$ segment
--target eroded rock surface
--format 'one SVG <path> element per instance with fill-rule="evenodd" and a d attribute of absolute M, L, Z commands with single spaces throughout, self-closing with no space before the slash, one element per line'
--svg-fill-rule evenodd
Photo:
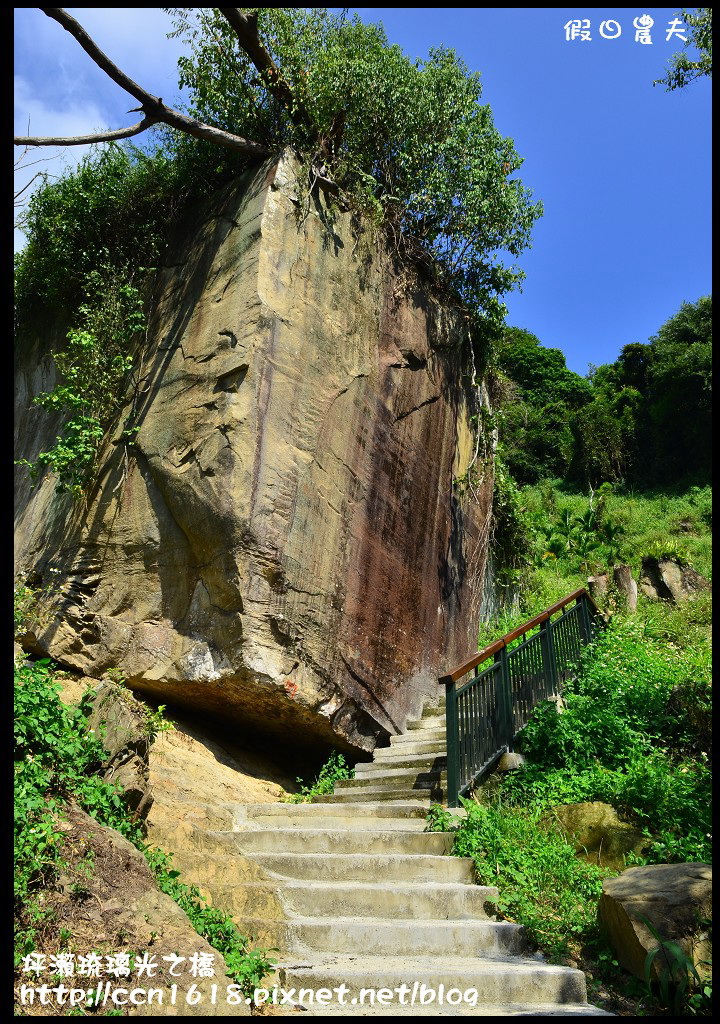
<path fill-rule="evenodd" d="M 70 936 L 68 948 L 75 958 L 95 952 L 100 958 L 101 973 L 96 977 L 62 977 L 67 988 L 100 989 L 107 1009 L 120 1005 L 129 1016 L 250 1016 L 250 1007 L 235 995 L 227 996 L 227 986 L 232 985 L 224 957 L 196 932 L 186 914 L 169 896 L 160 891 L 143 855 L 116 831 L 101 825 L 75 805 L 55 823 L 63 838 L 64 869 L 56 884 L 45 889 L 45 906 L 55 927 Z M 131 970 L 128 976 L 114 976 L 106 967 L 106 956 L 141 957 L 143 953 L 152 964 L 144 974 Z M 59 984 L 48 967 L 47 975 L 24 977 L 33 986 Z M 214 974 L 204 977 L 193 970 L 202 957 Z M 52 956 L 58 953 L 57 945 L 45 951 L 41 944 L 40 950 Z M 37 1008 L 38 998 L 33 1000 L 31 1016 Z M 216 986 L 217 996 L 213 1002 L 212 985 Z"/>
<path fill-rule="evenodd" d="M 372 749 L 379 738 L 398 731 L 437 688 L 437 675 L 475 648 L 493 478 L 476 431 L 483 394 L 476 389 L 465 321 L 417 284 L 402 285 L 376 239 L 353 232 L 347 212 L 330 222 L 321 199 L 299 199 L 290 160 L 249 173 L 185 219 L 159 273 L 137 391 L 131 395 L 114 439 L 106 447 L 97 484 L 86 505 L 73 506 L 48 477 L 33 491 L 21 480 L 17 514 L 18 566 L 45 587 L 24 645 L 93 676 L 118 666 L 131 686 L 174 704 L 213 713 L 285 743 L 322 742 L 352 751 Z M 58 423 L 27 404 L 34 393 L 53 384 L 49 347 L 36 338 L 23 344 L 18 364 L 18 457 L 31 457 L 54 440 Z M 127 425 L 140 427 L 127 454 L 119 434 Z M 471 478 L 472 488 L 452 486 Z"/>

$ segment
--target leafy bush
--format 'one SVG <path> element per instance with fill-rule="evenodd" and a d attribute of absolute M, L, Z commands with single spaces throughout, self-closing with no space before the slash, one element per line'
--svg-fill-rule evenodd
<path fill-rule="evenodd" d="M 641 620 L 615 620 L 588 650 L 577 680 L 567 683 L 564 710 L 559 715 L 553 703 L 540 704 L 520 736 L 520 745 L 532 762 L 503 781 L 502 796 L 513 803 L 539 809 L 558 803 L 598 800 L 609 802 L 644 827 L 652 838 L 647 861 L 707 860 L 710 855 L 710 775 L 707 751 L 696 749 L 697 729 L 677 711 L 709 688 L 709 661 L 698 652 L 671 650 L 646 638 Z"/>
<path fill-rule="evenodd" d="M 138 827 L 127 815 L 117 787 L 102 781 L 96 773 L 106 756 L 101 743 L 87 732 L 87 724 L 81 709 L 68 710 L 58 699 L 59 686 L 54 682 L 49 659 L 23 664 L 15 668 L 14 753 L 14 819 L 15 909 L 18 919 L 16 957 L 32 950 L 36 931 L 46 917 L 38 898 L 41 888 L 49 883 L 63 864 L 63 831 L 56 826 L 67 801 L 72 798 L 101 823 L 117 829 L 133 842 L 139 839 Z"/>
<path fill-rule="evenodd" d="M 285 798 L 285 802 L 294 803 L 311 802 L 313 797 L 317 795 L 325 795 L 333 793 L 336 781 L 353 778 L 354 770 L 347 764 L 343 755 L 334 751 L 320 770 L 314 782 L 305 784 L 300 776 L 296 780 L 301 787 L 300 792 Z"/>
<path fill-rule="evenodd" d="M 15 964 L 36 947 L 38 931 L 49 924 L 42 892 L 66 865 L 63 855 L 64 832 L 57 824 L 72 799 L 100 823 L 117 830 L 143 851 L 160 886 L 187 913 L 195 929 L 223 954 L 233 977 L 247 995 L 274 966 L 266 950 L 249 948 L 249 941 L 220 909 L 206 906 L 197 889 L 179 881 L 179 873 L 171 868 L 171 855 L 144 845 L 138 824 L 128 812 L 117 786 L 103 782 L 97 773 L 107 756 L 101 742 L 87 730 L 86 699 L 72 710 L 58 700 L 59 685 L 54 681 L 50 659 L 15 666 L 15 812 L 14 825 L 16 946 Z M 150 727 L 160 731 L 167 725 L 150 716 Z"/>

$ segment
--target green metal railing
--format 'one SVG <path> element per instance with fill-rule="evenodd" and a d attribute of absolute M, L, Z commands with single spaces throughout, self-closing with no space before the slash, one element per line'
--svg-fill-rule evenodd
<path fill-rule="evenodd" d="M 458 806 L 460 796 L 467 792 L 494 764 L 503 753 L 512 750 L 515 737 L 527 722 L 534 708 L 539 702 L 559 695 L 564 681 L 571 677 L 584 646 L 592 639 L 597 623 L 598 609 L 585 589 L 579 589 L 484 649 L 453 671 L 438 680 L 446 687 L 447 762 L 447 787 L 448 807 Z"/>

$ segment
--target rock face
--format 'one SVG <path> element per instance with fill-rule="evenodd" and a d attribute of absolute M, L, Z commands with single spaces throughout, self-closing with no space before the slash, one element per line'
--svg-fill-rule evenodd
<path fill-rule="evenodd" d="M 330 218 L 323 202 L 297 187 L 291 159 L 249 173 L 186 217 L 158 275 L 137 389 L 129 398 L 115 435 L 101 454 L 101 472 L 85 506 L 72 506 L 47 477 L 34 490 L 21 478 L 16 513 L 18 566 L 41 590 L 24 645 L 93 676 L 118 666 L 132 687 L 178 705 L 214 714 L 294 744 L 322 742 L 356 752 L 399 730 L 437 688 L 437 675 L 476 648 L 493 474 L 476 429 L 485 394 L 474 386 L 472 358 L 463 317 L 430 297 L 426 286 L 399 278 L 376 238 L 353 231 L 349 212 Z M 51 341 L 23 340 L 18 361 L 17 457 L 30 459 L 54 441 L 58 424 L 28 401 L 52 382 Z M 126 426 L 138 426 L 135 444 L 127 451 L 119 436 Z"/>
<path fill-rule="evenodd" d="M 695 597 L 701 591 L 711 589 L 711 583 L 690 567 L 680 564 L 677 560 L 669 558 L 658 559 L 652 556 L 645 556 L 642 560 L 642 569 L 639 586 L 641 591 L 650 598 L 667 600 L 675 603 Z"/>
<path fill-rule="evenodd" d="M 605 880 L 599 908 L 599 919 L 623 966 L 637 976 L 643 979 L 646 955 L 659 944 L 641 918 L 646 918 L 663 940 L 675 940 L 702 970 L 701 962 L 711 959 L 708 927 L 711 917 L 712 870 L 710 865 L 698 863 L 652 865 L 627 869 L 618 877 Z M 661 953 L 656 956 L 653 969 L 657 977 L 664 963 Z"/>

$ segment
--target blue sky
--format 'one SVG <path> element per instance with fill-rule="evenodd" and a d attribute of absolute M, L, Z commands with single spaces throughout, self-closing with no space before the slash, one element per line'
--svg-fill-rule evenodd
<path fill-rule="evenodd" d="M 383 21 L 388 37 L 412 57 L 424 57 L 432 45 L 452 46 L 471 68 L 482 73 L 484 100 L 491 106 L 498 131 L 512 138 L 525 163 L 517 174 L 544 204 L 545 213 L 534 229 L 533 248 L 518 261 L 527 274 L 522 293 L 508 296 L 509 323 L 533 331 L 545 345 L 561 348 L 572 370 L 585 374 L 589 365 L 612 361 L 627 342 L 646 341 L 681 305 L 710 292 L 710 81 L 703 78 L 674 93 L 653 84 L 683 41 L 665 37 L 676 8 L 588 9 L 356 9 L 364 21 Z M 29 116 L 33 133 L 76 133 L 131 124 L 138 117 L 126 111 L 137 104 L 104 76 L 60 26 L 36 9 L 16 9 L 16 132 L 25 133 Z M 161 9 L 70 9 L 114 61 L 146 88 L 170 101 L 177 95 L 175 69 L 180 44 L 164 37 L 170 21 Z M 590 41 L 566 41 L 564 26 L 570 19 L 590 19 Z M 647 14 L 654 20 L 650 45 L 635 42 L 633 20 Z M 24 169 L 26 178 L 40 168 L 53 173 L 79 152 L 70 150 L 47 163 Z M 613 20 L 622 27 L 619 39 L 601 38 L 600 23 Z"/>

